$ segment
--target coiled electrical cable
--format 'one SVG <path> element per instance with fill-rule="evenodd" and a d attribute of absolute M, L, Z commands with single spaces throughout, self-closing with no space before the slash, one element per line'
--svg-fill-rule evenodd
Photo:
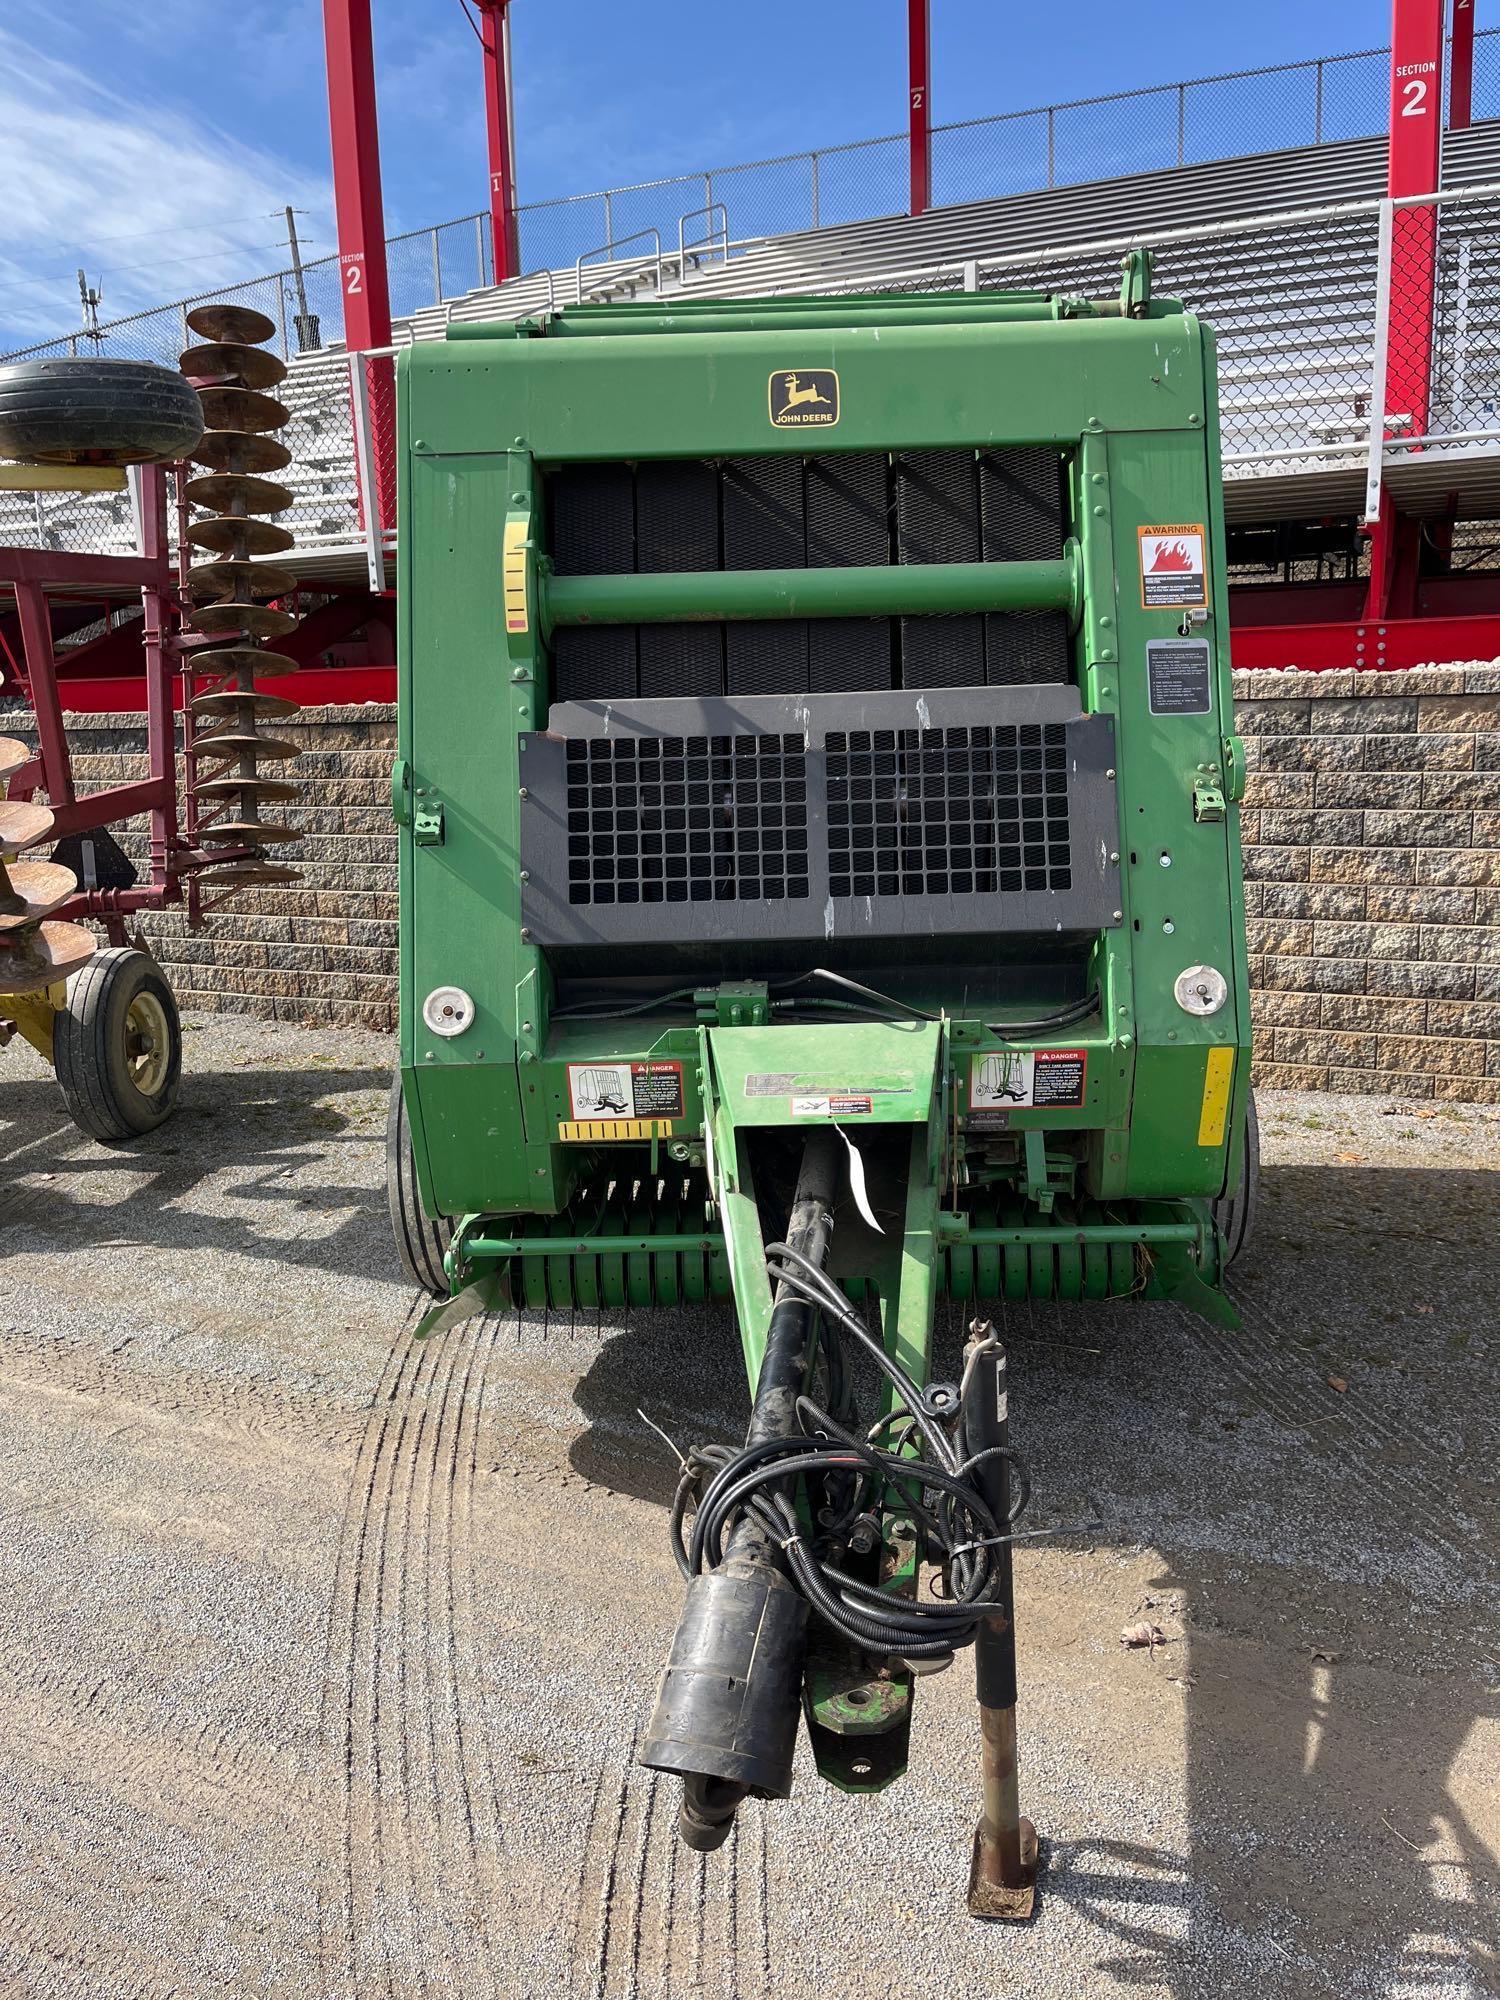
<path fill-rule="evenodd" d="M 989 1550 L 1008 1540 L 1030 1494 L 1024 1467 L 1008 1446 L 968 1453 L 960 1410 L 947 1420 L 860 1319 L 848 1297 L 816 1264 L 786 1244 L 771 1244 L 766 1253 L 771 1280 L 805 1301 L 819 1315 L 834 1416 L 806 1393 L 795 1402 L 801 1433 L 741 1447 L 714 1445 L 697 1448 L 684 1460 L 669 1524 L 678 1566 L 687 1578 L 719 1564 L 732 1526 L 747 1514 L 781 1554 L 789 1577 L 822 1619 L 858 1648 L 910 1659 L 939 1659 L 972 1642 L 1001 1581 Z M 862 1530 L 866 1537 L 883 1504 L 916 1524 L 926 1556 L 943 1569 L 947 1594 L 930 1602 L 876 1587 L 843 1566 Z M 844 1392 L 840 1339 L 865 1350 L 895 1390 L 896 1406 L 861 1436 Z M 971 1475 L 998 1454 L 1006 1459 L 1014 1487 L 1009 1521 L 998 1522 Z M 824 1497 L 814 1525 L 796 1502 L 799 1479 Z"/>

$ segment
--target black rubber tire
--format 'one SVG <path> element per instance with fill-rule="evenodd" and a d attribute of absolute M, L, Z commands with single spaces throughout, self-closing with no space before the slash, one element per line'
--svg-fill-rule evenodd
<path fill-rule="evenodd" d="M 0 456 L 46 463 L 98 463 L 118 465 L 185 458 L 197 444 L 205 427 L 197 391 L 178 372 L 147 361 L 93 357 L 56 357 L 0 365 Z"/>
<path fill-rule="evenodd" d="M 412 1144 L 399 1073 L 392 1078 L 386 1131 L 386 1177 L 388 1206 L 398 1257 L 411 1282 L 436 1298 L 447 1298 L 451 1291 L 443 1268 L 443 1258 L 454 1230 L 451 1218 L 429 1218 L 423 1207 L 416 1174 Z"/>
<path fill-rule="evenodd" d="M 1226 1266 L 1233 1264 L 1252 1242 L 1258 1211 L 1260 1187 L 1260 1148 L 1257 1110 L 1253 1090 L 1247 1100 L 1244 1165 L 1239 1183 L 1233 1193 L 1219 1198 L 1213 1205 L 1214 1220 L 1224 1240 L 1224 1261 Z"/>
<path fill-rule="evenodd" d="M 83 1132 L 106 1144 L 135 1139 L 163 1124 L 176 1106 L 181 1074 L 182 1035 L 175 997 L 161 969 L 148 953 L 128 948 L 112 948 L 99 951 L 68 980 L 66 1004 L 53 1019 L 54 1068 L 71 1116 Z M 166 1032 L 167 1066 L 158 1088 L 150 1094 L 142 1091 L 128 1068 L 127 1023 L 132 1005 L 144 994 L 157 1004 Z"/>

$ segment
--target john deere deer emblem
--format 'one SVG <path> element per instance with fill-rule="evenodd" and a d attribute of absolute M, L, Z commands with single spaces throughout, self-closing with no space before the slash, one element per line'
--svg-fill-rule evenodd
<path fill-rule="evenodd" d="M 831 369 L 811 368 L 800 370 L 778 371 L 771 375 L 769 385 L 769 414 L 773 426 L 782 428 L 793 427 L 833 426 L 839 419 L 839 389 L 837 372 Z"/>

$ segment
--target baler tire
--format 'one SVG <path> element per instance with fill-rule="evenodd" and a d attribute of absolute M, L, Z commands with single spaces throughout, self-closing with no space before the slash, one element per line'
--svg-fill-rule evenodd
<path fill-rule="evenodd" d="M 399 1073 L 392 1080 L 388 1109 L 386 1140 L 386 1178 L 388 1206 L 398 1257 L 411 1282 L 434 1297 L 447 1298 L 451 1291 L 442 1265 L 454 1229 L 450 1217 L 430 1218 L 424 1210 L 417 1180 L 413 1149 Z"/>
<path fill-rule="evenodd" d="M 1244 1163 L 1240 1181 L 1233 1194 L 1219 1198 L 1213 1205 L 1214 1219 L 1224 1240 L 1224 1261 L 1226 1268 L 1234 1263 L 1252 1241 L 1258 1213 L 1260 1186 L 1260 1152 L 1258 1118 L 1253 1090 L 1247 1098 Z"/>
<path fill-rule="evenodd" d="M 53 1022 L 53 1058 L 58 1081 L 73 1120 L 85 1134 L 108 1145 L 138 1138 L 162 1125 L 176 1106 L 181 1074 L 182 1036 L 177 1006 L 170 985 L 154 959 L 147 952 L 121 947 L 96 952 L 67 982 L 66 1000 Z M 132 1038 L 147 1037 L 145 1049 L 131 1048 Z"/>
<path fill-rule="evenodd" d="M 32 359 L 0 366 L 0 456 L 41 463 L 126 465 L 135 463 L 175 461 L 187 457 L 204 433 L 203 413 L 196 390 L 174 370 L 147 361 L 92 357 Z"/>

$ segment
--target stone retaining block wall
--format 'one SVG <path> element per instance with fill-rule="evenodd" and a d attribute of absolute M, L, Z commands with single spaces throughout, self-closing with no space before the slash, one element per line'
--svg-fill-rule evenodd
<path fill-rule="evenodd" d="M 1500 1102 L 1500 668 L 1488 666 L 1385 673 L 1242 673 L 1235 676 L 1238 725 L 1246 740 L 1251 778 L 1243 817 L 1258 1075 L 1269 1085 Z M 397 919 L 396 843 L 388 804 L 395 710 L 370 705 L 310 710 L 276 729 L 302 746 L 288 772 L 305 785 L 304 800 L 284 813 L 307 837 L 287 854 L 305 871 L 299 886 L 243 894 L 193 937 L 174 911 L 139 919 L 185 1006 L 255 1012 L 280 1020 L 388 1028 L 394 1023 Z M 79 790 L 146 775 L 143 717 L 69 718 Z M 29 736 L 24 715 L 0 718 L 5 732 Z"/>
<path fill-rule="evenodd" d="M 1258 1077 L 1273 1086 L 1500 1102 L 1500 668 L 1487 666 L 1390 672 L 1235 674 L 1237 726 L 1246 740 L 1250 774 L 1244 814 L 1246 889 Z"/>

